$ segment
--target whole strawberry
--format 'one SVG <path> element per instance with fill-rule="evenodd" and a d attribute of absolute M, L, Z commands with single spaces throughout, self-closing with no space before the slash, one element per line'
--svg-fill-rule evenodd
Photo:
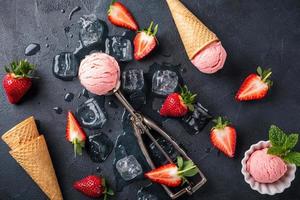
<path fill-rule="evenodd" d="M 91 175 L 77 181 L 73 184 L 73 187 L 77 190 L 81 192 L 87 196 L 94 198 L 98 198 L 104 195 L 104 200 L 106 200 L 109 194 L 110 196 L 114 195 L 114 193 L 111 189 L 107 187 L 105 179 L 95 175 Z"/>
<path fill-rule="evenodd" d="M 5 69 L 7 73 L 4 77 L 2 83 L 4 89 L 6 93 L 8 100 L 11 104 L 17 104 L 32 86 L 32 77 L 35 67 L 26 60 L 22 60 L 18 61 L 13 61 L 8 68 L 6 65 Z"/>
<path fill-rule="evenodd" d="M 160 116 L 177 117 L 181 117 L 187 114 L 189 110 L 190 111 L 194 111 L 194 105 L 196 97 L 196 94 L 192 94 L 188 89 L 187 86 L 184 86 L 181 90 L 180 94 L 178 93 L 170 93 L 164 102 L 160 110 Z"/>

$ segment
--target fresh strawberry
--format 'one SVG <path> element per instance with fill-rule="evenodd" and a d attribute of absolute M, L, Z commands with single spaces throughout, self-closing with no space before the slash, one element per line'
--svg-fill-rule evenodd
<path fill-rule="evenodd" d="M 153 30 L 152 31 L 153 26 L 153 22 L 151 22 L 149 28 L 141 31 L 136 35 L 133 42 L 134 44 L 134 56 L 135 60 L 140 60 L 142 59 L 153 51 L 157 45 L 158 44 L 157 39 L 155 35 L 157 34 L 158 30 L 158 25 L 155 26 Z"/>
<path fill-rule="evenodd" d="M 109 194 L 110 196 L 114 195 L 114 193 L 111 189 L 106 186 L 105 179 L 95 175 L 90 175 L 78 181 L 76 181 L 73 185 L 73 187 L 77 190 L 90 197 L 94 198 L 98 198 L 104 195 L 104 200 L 106 200 Z"/>
<path fill-rule="evenodd" d="M 167 164 L 158 168 L 155 169 L 149 172 L 145 173 L 145 177 L 146 177 L 152 181 L 158 183 L 165 185 L 169 187 L 175 187 L 179 186 L 185 182 L 186 181 L 186 177 L 190 177 L 194 176 L 198 173 L 198 169 L 196 165 L 190 160 L 183 161 L 182 157 L 178 157 L 177 160 L 177 165 L 173 164 Z"/>
<path fill-rule="evenodd" d="M 128 9 L 121 3 L 114 0 L 113 0 L 109 8 L 108 13 L 108 18 L 111 23 L 117 26 L 118 26 L 135 31 L 139 30 L 138 29 L 138 26 L 132 15 Z"/>
<path fill-rule="evenodd" d="M 8 99 L 11 104 L 15 104 L 18 103 L 31 87 L 32 86 L 32 82 L 31 78 L 34 71 L 34 66 L 31 64 L 26 60 L 21 60 L 19 61 L 15 61 L 10 64 L 10 67 L 5 67 L 5 69 L 7 73 L 4 78 L 2 82 L 3 87 L 6 93 Z"/>
<path fill-rule="evenodd" d="M 263 98 L 267 95 L 268 91 L 272 85 L 273 84 L 271 80 L 269 80 L 269 79 L 272 73 L 271 70 L 272 69 L 264 70 L 260 67 L 259 68 L 258 66 L 257 71 L 258 74 L 251 74 L 245 79 L 235 97 L 238 101 L 245 101 L 262 99 Z"/>
<path fill-rule="evenodd" d="M 180 94 L 178 93 L 172 93 L 168 95 L 162 106 L 160 110 L 160 115 L 162 116 L 177 117 L 181 117 L 187 114 L 189 110 L 192 111 L 194 110 L 194 106 L 196 95 L 191 93 L 185 85 L 181 90 Z"/>
<path fill-rule="evenodd" d="M 80 126 L 72 112 L 69 111 L 67 117 L 66 135 L 66 139 L 74 145 L 74 149 L 75 157 L 77 154 L 81 155 L 82 153 L 82 147 L 83 149 L 85 145 L 86 135 L 82 128 Z"/>
<path fill-rule="evenodd" d="M 224 118 L 220 117 L 212 121 L 216 124 L 212 129 L 210 135 L 211 140 L 212 144 L 226 155 L 231 158 L 234 157 L 236 145 L 236 131 L 234 127 L 230 126 L 230 122 Z"/>

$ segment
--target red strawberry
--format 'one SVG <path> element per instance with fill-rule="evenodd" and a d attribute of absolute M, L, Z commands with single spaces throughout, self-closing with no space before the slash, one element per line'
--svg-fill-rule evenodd
<path fill-rule="evenodd" d="M 257 71 L 258 74 L 251 74 L 245 79 L 235 97 L 238 101 L 243 101 L 256 100 L 264 98 L 267 95 L 268 91 L 272 85 L 272 81 L 268 79 L 271 75 L 272 74 L 271 69 L 265 70 L 258 66 Z"/>
<path fill-rule="evenodd" d="M 149 172 L 145 173 L 145 176 L 152 181 L 158 183 L 165 185 L 169 187 L 175 187 L 179 186 L 185 182 L 186 181 L 186 177 L 191 177 L 197 174 L 198 173 L 198 169 L 196 165 L 190 160 L 184 161 L 181 157 L 177 157 L 177 165 L 173 164 L 167 164 L 158 168 L 155 169 Z"/>
<path fill-rule="evenodd" d="M 212 128 L 210 136 L 212 144 L 226 155 L 231 158 L 234 157 L 236 144 L 236 131 L 234 127 L 230 126 L 230 122 L 225 119 L 221 117 L 216 118 L 218 119 L 212 120 L 217 124 Z"/>
<path fill-rule="evenodd" d="M 31 87 L 32 86 L 32 82 L 31 78 L 34 71 L 34 66 L 31 64 L 26 60 L 21 60 L 17 62 L 13 61 L 10 65 L 10 69 L 9 67 L 5 67 L 5 69 L 7 73 L 4 78 L 2 82 L 3 87 L 6 93 L 8 99 L 11 104 L 15 104 L 18 103 Z"/>
<path fill-rule="evenodd" d="M 76 157 L 76 154 L 82 155 L 82 147 L 83 149 L 85 145 L 86 135 L 82 128 L 80 126 L 72 112 L 69 111 L 67 117 L 66 135 L 66 139 L 74 145 L 74 152 Z"/>
<path fill-rule="evenodd" d="M 105 179 L 98 176 L 92 175 L 90 175 L 80 180 L 75 182 L 73 185 L 73 187 L 77 190 L 90 197 L 94 198 L 98 198 L 104 195 L 104 200 L 108 199 L 107 198 L 107 195 L 111 195 L 110 196 L 114 195 L 114 192 L 106 186 Z"/>
<path fill-rule="evenodd" d="M 187 114 L 189 110 L 192 111 L 194 110 L 194 106 L 193 105 L 195 101 L 196 95 L 191 93 L 185 85 L 182 89 L 181 87 L 181 93 L 173 93 L 169 94 L 162 106 L 160 110 L 160 115 L 162 116 L 177 117 L 181 117 Z"/>
<path fill-rule="evenodd" d="M 132 15 L 128 9 L 121 3 L 114 0 L 113 0 L 109 8 L 108 13 L 108 18 L 111 23 L 117 26 L 118 26 L 135 31 L 139 30 L 138 29 L 138 26 Z"/>
<path fill-rule="evenodd" d="M 149 27 L 150 28 L 141 31 L 136 35 L 133 42 L 134 44 L 134 56 L 135 60 L 140 60 L 142 59 L 153 51 L 157 45 L 157 40 L 156 36 L 155 36 L 158 30 L 158 25 L 155 26 L 153 31 L 152 32 L 153 23 L 152 21 Z"/>

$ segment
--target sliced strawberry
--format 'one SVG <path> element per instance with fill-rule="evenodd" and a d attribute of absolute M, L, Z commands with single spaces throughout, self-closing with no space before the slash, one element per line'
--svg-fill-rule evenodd
<path fill-rule="evenodd" d="M 26 60 L 21 60 L 16 62 L 12 62 L 9 67 L 5 67 L 5 69 L 7 73 L 2 81 L 2 84 L 5 91 L 8 99 L 11 104 L 15 104 L 19 102 L 32 86 L 32 82 L 31 78 L 34 71 L 34 66 L 31 64 Z"/>
<path fill-rule="evenodd" d="M 271 75 L 272 73 L 270 69 L 266 70 L 262 70 L 259 66 L 257 69 L 258 76 L 257 74 L 250 74 L 244 81 L 241 86 L 236 95 L 236 99 L 239 101 L 243 101 L 256 100 L 264 98 L 267 95 L 268 91 L 272 85 L 272 81 L 268 79 Z"/>
<path fill-rule="evenodd" d="M 104 195 L 104 200 L 106 200 L 108 195 L 112 196 L 114 193 L 111 189 L 107 187 L 105 179 L 95 175 L 91 175 L 77 181 L 73 184 L 73 187 L 77 190 L 81 192 L 87 196 L 94 198 L 98 198 Z"/>
<path fill-rule="evenodd" d="M 192 111 L 194 110 L 194 106 L 193 105 L 195 101 L 196 97 L 196 94 L 192 94 L 185 85 L 182 89 L 181 87 L 181 92 L 180 94 L 176 93 L 169 94 L 165 101 L 164 102 L 160 110 L 160 115 L 162 116 L 177 117 L 181 117 L 187 114 L 189 112 L 187 111 Z"/>
<path fill-rule="evenodd" d="M 132 15 L 128 9 L 121 3 L 114 0 L 113 0 L 109 8 L 108 13 L 108 18 L 111 23 L 117 26 L 118 26 L 135 31 L 139 30 L 138 29 L 138 26 Z"/>
<path fill-rule="evenodd" d="M 82 128 L 80 126 L 72 112 L 69 111 L 67 117 L 66 135 L 66 139 L 74 145 L 74 149 L 75 157 L 77 154 L 81 155 L 82 153 L 82 147 L 83 149 L 85 145 L 86 135 Z"/>
<path fill-rule="evenodd" d="M 177 157 L 177 165 L 173 164 L 167 164 L 158 168 L 155 169 L 149 172 L 145 173 L 145 177 L 146 177 L 152 181 L 158 183 L 165 185 L 169 187 L 175 187 L 179 186 L 186 181 L 186 177 L 191 177 L 197 174 L 198 173 L 198 169 L 196 165 L 191 161 L 190 160 L 184 161 L 181 157 Z"/>
<path fill-rule="evenodd" d="M 235 128 L 229 125 L 231 123 L 225 119 L 221 117 L 219 117 L 213 121 L 217 124 L 212 128 L 210 136 L 212 144 L 226 155 L 231 158 L 234 157 L 236 145 L 236 132 Z"/>
<path fill-rule="evenodd" d="M 155 26 L 153 30 L 152 31 L 153 26 L 153 22 L 152 21 L 149 27 L 150 28 L 141 31 L 136 35 L 133 42 L 134 44 L 134 57 L 136 60 L 140 60 L 142 59 L 153 51 L 157 45 L 157 40 L 156 36 L 155 36 L 158 31 L 158 25 Z"/>

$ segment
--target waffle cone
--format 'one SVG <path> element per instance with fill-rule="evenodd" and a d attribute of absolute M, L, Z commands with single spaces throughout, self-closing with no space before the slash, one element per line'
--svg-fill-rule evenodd
<path fill-rule="evenodd" d="M 197 54 L 197 53 L 211 43 L 218 40 L 217 36 L 204 25 L 194 14 L 190 11 L 178 0 L 167 0 L 168 5 L 179 33 L 184 45 L 186 51 L 190 60 L 192 60 Z"/>
<path fill-rule="evenodd" d="M 21 145 L 13 150 L 10 151 L 11 156 L 18 162 L 27 173 L 36 183 L 47 196 L 52 200 L 63 200 L 62 195 L 58 183 L 52 163 L 48 150 L 45 139 L 43 135 L 37 137 L 31 141 L 25 144 Z"/>
<path fill-rule="evenodd" d="M 18 146 L 26 143 L 30 141 L 39 136 L 39 135 L 35 121 L 33 116 L 31 116 L 20 123 L 8 131 L 3 135 L 2 136 L 3 141 L 12 149 L 14 149 Z"/>

